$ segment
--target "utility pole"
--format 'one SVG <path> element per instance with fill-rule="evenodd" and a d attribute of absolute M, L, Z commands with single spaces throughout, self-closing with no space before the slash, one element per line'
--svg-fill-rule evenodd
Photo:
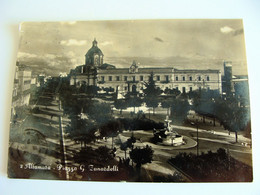
<path fill-rule="evenodd" d="M 197 158 L 199 155 L 199 144 L 198 131 L 198 121 L 196 122 L 197 132 Z"/>
<path fill-rule="evenodd" d="M 228 170 L 230 170 L 230 154 L 229 145 L 227 150 L 228 160 Z"/>

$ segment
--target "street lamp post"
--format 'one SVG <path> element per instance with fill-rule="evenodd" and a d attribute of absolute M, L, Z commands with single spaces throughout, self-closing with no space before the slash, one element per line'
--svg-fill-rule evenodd
<path fill-rule="evenodd" d="M 197 118 L 196 123 L 192 122 L 191 121 L 191 125 L 196 125 L 197 130 L 197 134 L 196 138 L 197 142 L 197 156 L 199 156 L 199 141 L 198 128 L 198 120 Z"/>

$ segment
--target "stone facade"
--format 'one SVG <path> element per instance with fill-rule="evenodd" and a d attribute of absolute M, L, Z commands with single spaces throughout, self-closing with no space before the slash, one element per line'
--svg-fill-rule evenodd
<path fill-rule="evenodd" d="M 98 86 L 102 88 L 107 88 L 111 87 L 115 89 L 118 87 L 123 90 L 131 92 L 135 90 L 139 91 L 143 89 L 145 81 L 147 83 L 152 72 L 153 73 L 156 84 L 159 87 L 163 90 L 167 89 L 179 89 L 182 93 L 200 89 L 217 90 L 221 93 L 221 72 L 218 70 L 179 70 L 172 68 L 139 68 L 138 71 L 133 73 L 129 71 L 131 69 L 124 68 L 126 69 L 119 68 L 121 69 L 107 70 L 99 70 L 97 78 L 98 82 Z"/>
<path fill-rule="evenodd" d="M 15 108 L 20 106 L 29 105 L 30 96 L 31 86 L 31 70 L 26 67 L 25 65 L 21 65 L 18 63 L 17 63 L 15 71 L 14 85 L 13 89 L 12 100 L 12 114 L 15 114 Z"/>
<path fill-rule="evenodd" d="M 163 90 L 167 89 L 179 89 L 182 93 L 200 89 L 215 90 L 219 91 L 220 95 L 222 92 L 222 85 L 221 74 L 220 70 L 200 70 L 196 69 L 190 70 L 182 70 L 176 69 L 172 67 L 163 67 L 159 66 L 154 68 L 140 68 L 137 66 L 135 60 L 129 68 L 117 68 L 113 65 L 103 64 L 103 54 L 101 50 L 97 47 L 97 41 L 94 39 L 92 48 L 87 52 L 86 57 L 86 61 L 85 65 L 78 66 L 70 72 L 70 84 L 79 86 L 83 83 L 86 83 L 88 85 L 94 85 L 99 87 L 102 89 L 106 88 L 110 88 L 115 91 L 116 90 L 127 92 L 134 92 L 136 91 L 141 92 L 152 73 L 157 86 Z"/>
<path fill-rule="evenodd" d="M 228 97 L 233 96 L 234 92 L 234 83 L 232 82 L 233 78 L 232 69 L 232 62 L 228 61 L 225 61 L 224 64 L 224 75 L 222 79 L 223 81 L 223 94 L 224 94 Z"/>

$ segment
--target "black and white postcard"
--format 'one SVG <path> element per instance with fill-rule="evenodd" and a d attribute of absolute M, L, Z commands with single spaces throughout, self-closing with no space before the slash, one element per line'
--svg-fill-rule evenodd
<path fill-rule="evenodd" d="M 13 178 L 92 181 L 162 182 L 253 182 L 252 161 L 252 148 L 250 110 L 248 78 L 243 23 L 242 19 L 179 19 L 177 20 L 137 20 L 46 22 L 25 22 L 20 25 L 20 43 L 17 57 L 12 95 L 8 168 L 8 177 Z"/>

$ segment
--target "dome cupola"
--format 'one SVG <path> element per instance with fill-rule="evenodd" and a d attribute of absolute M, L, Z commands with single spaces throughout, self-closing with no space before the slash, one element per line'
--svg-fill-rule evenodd
<path fill-rule="evenodd" d="M 85 56 L 85 65 L 95 66 L 97 67 L 102 65 L 103 63 L 103 56 L 104 56 L 102 52 L 98 47 L 97 45 L 98 43 L 95 38 L 93 42 L 92 41 L 92 46 L 88 51 Z"/>

